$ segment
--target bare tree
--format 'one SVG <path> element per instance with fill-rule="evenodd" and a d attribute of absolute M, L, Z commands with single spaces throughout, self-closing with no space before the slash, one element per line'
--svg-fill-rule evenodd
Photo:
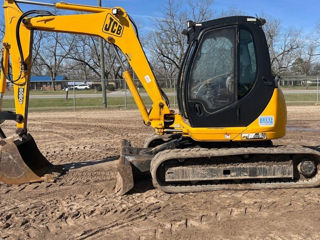
<path fill-rule="evenodd" d="M 264 26 L 264 30 L 269 48 L 270 58 L 272 69 L 274 74 L 279 75 L 284 72 L 289 70 L 298 55 L 302 45 L 301 38 L 301 32 L 293 29 L 288 29 L 288 30 L 281 28 L 280 20 L 271 17 L 267 17 L 267 22 Z"/>
<path fill-rule="evenodd" d="M 66 59 L 73 47 L 74 37 L 71 43 L 66 41 L 70 36 L 69 34 L 65 34 L 53 32 L 54 33 L 48 32 L 42 32 L 41 35 L 39 42 L 38 40 L 39 47 L 35 54 L 34 59 L 35 68 L 38 68 L 43 75 L 44 71 L 44 68 L 46 73 L 50 75 L 53 90 L 55 90 L 55 80 L 58 73 L 63 71 L 64 65 L 63 61 Z"/>
<path fill-rule="evenodd" d="M 312 71 L 312 66 L 317 55 L 316 52 L 317 46 L 314 41 L 310 40 L 306 40 L 304 41 L 303 42 L 303 46 L 300 50 L 297 57 L 293 63 L 292 66 L 291 70 L 295 73 L 296 73 L 308 76 L 311 75 Z"/>
<path fill-rule="evenodd" d="M 300 54 L 302 59 L 304 59 L 305 65 L 305 69 L 308 75 L 317 75 L 320 73 L 319 68 L 320 62 L 319 64 L 320 52 L 320 24 L 318 24 L 315 28 L 313 32 L 308 35 L 310 36 L 304 37 L 304 46 Z"/>
<path fill-rule="evenodd" d="M 149 35 L 148 40 L 148 48 L 152 56 L 153 65 L 155 69 L 163 69 L 162 74 L 171 77 L 176 76 L 182 62 L 187 46 L 187 40 L 185 36 L 181 34 L 182 30 L 186 27 L 186 23 L 188 20 L 192 20 L 196 22 L 201 22 L 207 20 L 213 16 L 213 12 L 209 9 L 214 0 L 186 1 L 168 0 L 164 10 L 164 17 L 157 20 L 155 25 L 156 31 Z"/>
<path fill-rule="evenodd" d="M 99 65 L 99 60 L 96 56 L 98 55 L 98 47 L 97 42 L 95 37 L 88 36 L 82 35 L 73 35 L 74 39 L 69 39 L 69 46 L 73 41 L 73 46 L 70 50 L 66 56 L 67 59 L 71 60 L 69 65 L 70 65 L 69 69 L 75 69 L 80 70 L 82 76 L 83 77 L 79 76 L 75 78 L 82 78 L 86 79 L 90 76 L 100 76 Z M 67 48 L 63 50 L 67 53 Z"/>
<path fill-rule="evenodd" d="M 97 37 L 82 35 L 75 35 L 75 40 L 73 40 L 74 43 L 72 49 L 68 53 L 66 58 L 72 60 L 71 68 L 82 69 L 83 76 L 87 77 L 89 76 L 96 79 L 100 78 L 101 72 L 97 69 L 100 69 L 100 55 L 98 41 Z M 105 79 L 110 79 L 120 77 L 120 68 L 119 64 L 116 59 L 114 51 L 108 43 L 104 41 L 105 67 Z M 67 50 L 64 51 L 67 52 Z"/>
<path fill-rule="evenodd" d="M 32 63 L 31 74 L 34 75 L 40 75 L 44 74 L 43 72 L 43 68 L 38 60 L 39 56 L 39 52 L 41 51 L 41 46 L 44 35 L 44 32 L 40 31 L 34 31 L 33 37 L 32 56 Z"/>

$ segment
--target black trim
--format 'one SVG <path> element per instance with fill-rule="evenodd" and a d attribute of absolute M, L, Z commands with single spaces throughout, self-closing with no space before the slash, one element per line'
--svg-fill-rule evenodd
<path fill-rule="evenodd" d="M 13 120 L 17 122 L 17 123 L 21 123 L 23 119 L 23 116 L 10 111 L 4 111 L 0 112 L 0 119 L 1 121 L 6 120 Z"/>
<path fill-rule="evenodd" d="M 183 60 L 182 65 L 179 72 L 179 75 L 177 83 L 177 95 L 179 110 L 180 114 L 185 118 L 188 118 L 188 115 L 186 107 L 187 97 L 186 87 L 186 83 L 185 78 L 186 80 L 189 73 L 190 68 L 188 66 L 192 65 L 191 59 L 192 61 L 195 53 L 196 53 L 196 49 L 198 48 L 198 41 L 194 40 L 191 44 L 190 43 Z"/>

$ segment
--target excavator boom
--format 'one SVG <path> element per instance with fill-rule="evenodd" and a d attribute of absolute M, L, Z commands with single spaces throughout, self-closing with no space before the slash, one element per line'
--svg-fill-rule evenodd
<path fill-rule="evenodd" d="M 171 113 L 161 93 L 142 48 L 134 24 L 125 10 L 119 7 L 113 8 L 107 8 L 65 3 L 48 4 L 39 2 L 20 0 L 5 0 L 3 5 L 5 21 L 5 33 L 2 43 L 2 48 L 0 90 L 0 108 L 6 88 L 6 80 L 10 81 L 13 85 L 14 90 L 15 112 L 0 111 L 0 120 L 15 120 L 17 124 L 17 134 L 7 138 L 1 129 L 1 138 L 0 181 L 7 183 L 23 183 L 53 179 L 62 169 L 53 166 L 39 151 L 31 135 L 27 133 L 28 106 L 29 96 L 29 84 L 32 61 L 32 42 L 33 30 L 60 32 L 91 35 L 100 37 L 115 47 L 120 49 L 133 69 L 148 93 L 153 103 L 152 110 L 148 112 L 128 70 L 124 69 L 123 75 L 140 111 L 146 125 L 150 125 L 159 131 L 163 129 L 164 116 Z M 48 6 L 68 10 L 81 11 L 83 14 L 63 15 L 54 15 L 47 11 L 34 10 L 23 13 L 16 3 L 23 3 Z M 120 168 L 124 168 L 128 172 L 132 171 L 129 165 L 118 164 Z M 12 74 L 9 74 L 9 67 L 11 63 Z"/>

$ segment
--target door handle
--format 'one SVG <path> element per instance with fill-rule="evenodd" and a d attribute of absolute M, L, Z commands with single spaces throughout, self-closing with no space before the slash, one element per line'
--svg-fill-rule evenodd
<path fill-rule="evenodd" d="M 273 79 L 268 79 L 267 77 L 263 76 L 262 77 L 262 78 L 264 85 L 269 86 L 274 86 L 274 82 Z"/>

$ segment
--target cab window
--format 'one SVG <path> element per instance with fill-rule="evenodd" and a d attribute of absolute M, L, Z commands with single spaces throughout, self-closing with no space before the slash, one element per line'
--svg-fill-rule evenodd
<path fill-rule="evenodd" d="M 254 84 L 256 79 L 257 70 L 257 66 L 255 49 L 253 40 L 252 35 L 250 32 L 244 29 L 240 29 L 239 46 L 239 69 L 238 92 L 238 99 L 242 98 L 245 95 L 250 91 Z"/>

